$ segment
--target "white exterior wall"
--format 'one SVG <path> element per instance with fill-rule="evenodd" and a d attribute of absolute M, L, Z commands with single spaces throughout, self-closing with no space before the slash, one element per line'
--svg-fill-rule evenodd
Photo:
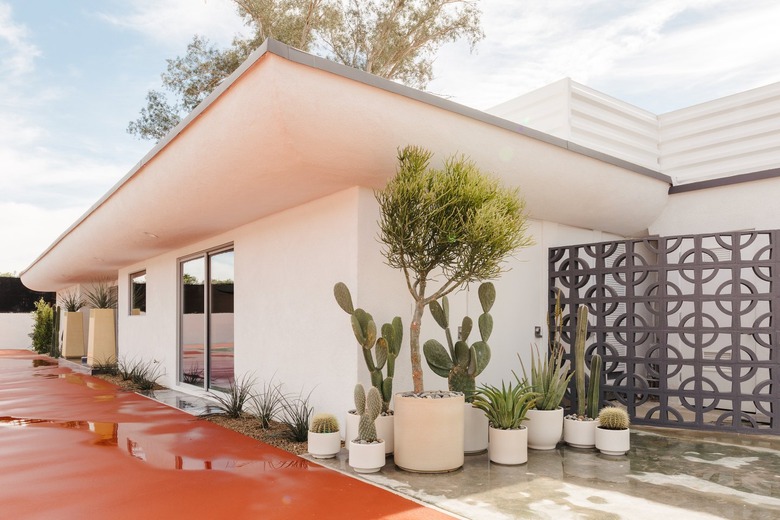
<path fill-rule="evenodd" d="M 31 348 L 31 340 L 28 335 L 32 332 L 34 324 L 34 320 L 31 313 L 2 313 L 0 316 L 0 349 L 27 349 Z"/>

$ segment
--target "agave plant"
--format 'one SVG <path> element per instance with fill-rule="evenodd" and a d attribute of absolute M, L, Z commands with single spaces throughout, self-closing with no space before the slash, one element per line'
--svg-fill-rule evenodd
<path fill-rule="evenodd" d="M 106 281 L 100 281 L 92 285 L 91 289 L 86 292 L 86 300 L 93 308 L 100 309 L 112 309 L 117 307 L 117 299 L 115 291 L 112 288 Z"/>
<path fill-rule="evenodd" d="M 563 349 L 554 350 L 549 356 L 542 355 L 536 346 L 531 353 L 531 364 L 530 385 L 532 391 L 539 395 L 534 407 L 539 410 L 554 410 L 559 407 L 574 372 L 568 372 L 567 363 L 563 362 Z M 522 360 L 518 353 L 525 381 L 529 379 Z M 518 384 L 522 383 L 518 376 L 513 372 Z"/>
<path fill-rule="evenodd" d="M 511 381 L 508 386 L 502 381 L 501 388 L 490 385 L 481 385 L 476 391 L 472 405 L 484 411 L 492 427 L 498 429 L 519 429 L 526 418 L 527 411 L 534 406 L 539 395 L 532 391 L 526 381 L 518 381 L 516 386 Z"/>
<path fill-rule="evenodd" d="M 64 293 L 59 297 L 60 305 L 68 312 L 76 312 L 80 309 L 86 305 L 86 303 L 82 297 L 73 291 L 69 291 Z"/>

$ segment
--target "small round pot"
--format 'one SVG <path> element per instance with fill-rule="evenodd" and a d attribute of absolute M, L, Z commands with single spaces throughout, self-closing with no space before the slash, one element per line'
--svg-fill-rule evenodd
<path fill-rule="evenodd" d="M 490 427 L 489 430 L 489 449 L 488 447 L 489 458 L 492 462 L 505 465 L 516 465 L 525 463 L 528 459 L 527 447 L 528 431 L 524 425 L 518 429 L 512 430 L 503 430 Z"/>
<path fill-rule="evenodd" d="M 341 439 L 340 432 L 324 433 L 319 433 L 308 431 L 308 451 L 314 458 L 321 459 L 333 458 L 338 454 L 341 449 Z"/>
<path fill-rule="evenodd" d="M 563 425 L 564 442 L 572 447 L 588 449 L 595 447 L 595 440 L 596 430 L 599 425 L 599 420 L 587 421 L 582 421 L 575 419 L 564 418 Z"/>
<path fill-rule="evenodd" d="M 560 407 L 554 410 L 542 410 L 532 409 L 528 410 L 524 424 L 528 430 L 528 448 L 536 450 L 554 450 L 561 439 L 563 431 L 563 408 Z"/>
<path fill-rule="evenodd" d="M 621 456 L 630 450 L 630 429 L 620 430 L 610 430 L 598 427 L 595 433 L 595 446 L 602 454 L 614 456 Z"/>
<path fill-rule="evenodd" d="M 353 441 L 350 441 L 349 456 L 349 464 L 356 473 L 374 473 L 379 471 L 385 464 L 385 450 L 384 441 L 381 440 L 375 443 L 364 444 Z"/>
<path fill-rule="evenodd" d="M 465 403 L 464 408 L 464 454 L 476 454 L 485 452 L 488 448 L 489 436 L 488 432 L 489 422 L 484 412 L 470 403 Z"/>

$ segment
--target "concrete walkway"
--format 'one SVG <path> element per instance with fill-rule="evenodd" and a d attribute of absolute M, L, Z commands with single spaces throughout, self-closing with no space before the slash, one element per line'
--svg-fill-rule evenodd
<path fill-rule="evenodd" d="M 52 361 L 25 351 L 0 351 L 0 519 L 81 519 L 85 518 L 126 519 L 241 519 L 245 518 L 324 519 L 443 519 L 452 517 L 359 480 L 339 473 L 136 394 L 123 391 L 99 379 L 47 363 Z"/>

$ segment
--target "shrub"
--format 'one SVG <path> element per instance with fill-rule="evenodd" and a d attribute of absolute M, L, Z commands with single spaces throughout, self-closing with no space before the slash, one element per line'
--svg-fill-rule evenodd
<path fill-rule="evenodd" d="M 41 297 L 35 304 L 35 309 L 32 313 L 34 320 L 33 331 L 28 335 L 32 341 L 32 347 L 38 353 L 47 355 L 50 351 L 53 337 L 54 323 L 54 311 L 50 304 L 46 302 Z"/>

